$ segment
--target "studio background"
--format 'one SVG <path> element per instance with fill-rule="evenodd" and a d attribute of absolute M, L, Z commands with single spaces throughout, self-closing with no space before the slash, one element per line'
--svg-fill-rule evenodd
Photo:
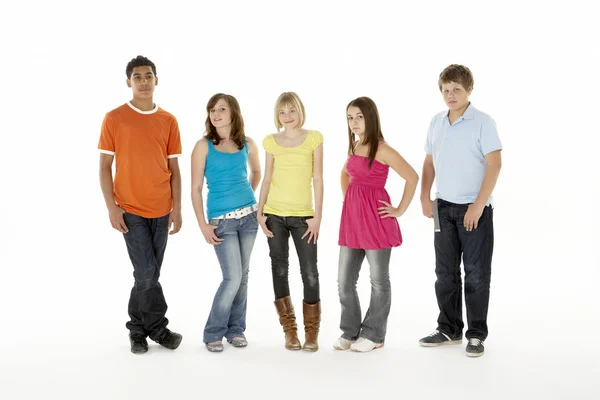
<path fill-rule="evenodd" d="M 598 113 L 597 76 L 600 65 L 597 42 L 600 34 L 591 1 L 439 2 L 351 2 L 210 1 L 18 2 L 3 4 L 0 16 L 0 99 L 3 160 L 0 201 L 4 212 L 1 246 L 0 399 L 96 399 L 238 397 L 306 399 L 361 398 L 393 395 L 411 399 L 482 397 L 491 398 L 598 399 L 599 352 L 595 340 L 599 328 L 598 271 Z M 339 177 L 348 150 L 345 107 L 354 97 L 370 96 L 379 108 L 384 137 L 421 175 L 425 137 L 431 116 L 446 108 L 436 83 L 440 72 L 451 63 L 468 65 L 475 77 L 472 105 L 494 117 L 503 145 L 503 166 L 495 192 L 495 245 L 485 357 L 474 360 L 465 358 L 463 345 L 437 349 L 419 348 L 417 341 L 437 327 L 432 220 L 422 217 L 418 188 L 413 203 L 399 221 L 405 243 L 391 252 L 392 305 L 385 348 L 368 354 L 336 352 L 330 346 L 340 333 L 337 286 L 338 232 L 342 200 Z M 275 131 L 272 106 L 281 91 L 297 91 L 306 106 L 306 127 L 324 133 L 325 210 L 318 247 L 323 315 L 319 353 L 286 352 L 275 309 L 266 237 L 259 231 L 250 266 L 247 333 L 250 346 L 242 351 L 228 347 L 222 355 L 209 354 L 202 344 L 202 332 L 221 273 L 213 248 L 204 242 L 193 212 L 190 194 L 190 154 L 203 132 L 207 100 L 218 91 L 234 95 L 240 103 L 247 134 L 258 142 Z M 133 271 L 122 235 L 111 228 L 99 185 L 97 147 L 103 115 L 132 98 L 126 85 L 125 65 L 138 54 L 150 58 L 157 66 L 156 104 L 177 117 L 182 138 L 183 229 L 169 238 L 161 279 L 169 307 L 170 328 L 183 334 L 182 346 L 173 353 L 154 345 L 145 357 L 131 355 L 125 325 Z M 290 280 L 292 295 L 301 327 L 302 288 L 297 258 L 291 245 Z M 370 291 L 366 260 L 358 283 L 362 309 L 366 312 Z M 392 170 L 386 187 L 395 204 L 400 200 L 404 183 Z"/>

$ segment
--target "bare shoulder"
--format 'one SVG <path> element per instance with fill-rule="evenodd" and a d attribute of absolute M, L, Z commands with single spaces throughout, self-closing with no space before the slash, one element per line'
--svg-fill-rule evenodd
<path fill-rule="evenodd" d="M 382 142 L 379 146 L 378 149 L 378 153 L 385 157 L 386 155 L 389 156 L 394 155 L 399 153 L 391 146 L 386 142 Z"/>
<path fill-rule="evenodd" d="M 403 159 L 399 152 L 387 143 L 383 141 L 379 146 L 376 157 L 377 160 L 381 161 L 386 164 L 389 165 L 395 164 Z"/>
<path fill-rule="evenodd" d="M 194 152 L 197 153 L 204 154 L 208 152 L 208 140 L 204 137 L 197 141 L 194 147 Z"/>

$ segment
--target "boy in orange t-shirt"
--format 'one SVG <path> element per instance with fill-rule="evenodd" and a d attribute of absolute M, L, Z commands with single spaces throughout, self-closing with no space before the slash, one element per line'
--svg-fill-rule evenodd
<path fill-rule="evenodd" d="M 107 113 L 103 121 L 98 147 L 100 151 L 100 182 L 112 227 L 123 234 L 134 270 L 135 283 L 131 291 L 128 309 L 130 320 L 127 324 L 132 352 L 138 354 L 148 351 L 147 337 L 170 349 L 177 349 L 182 339 L 182 335 L 170 331 L 167 326 L 169 320 L 165 317 L 167 306 L 161 285 L 158 281 L 168 236 L 179 231 L 182 223 L 181 210 L 181 179 L 177 158 L 182 152 L 178 123 L 174 116 L 158 107 L 153 101 L 153 91 L 158 82 L 155 64 L 141 55 L 130 61 L 126 67 L 127 85 L 133 90 L 133 100 Z M 112 175 L 112 163 L 116 157 L 116 167 L 114 181 Z"/>

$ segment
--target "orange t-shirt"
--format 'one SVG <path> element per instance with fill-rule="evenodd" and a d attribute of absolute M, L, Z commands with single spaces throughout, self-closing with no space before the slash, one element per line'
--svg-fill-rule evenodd
<path fill-rule="evenodd" d="M 98 147 L 102 153 L 114 155 L 116 159 L 116 168 L 113 193 L 117 204 L 127 212 L 147 218 L 156 218 L 164 216 L 171 212 L 173 205 L 170 182 L 171 174 L 168 164 L 168 159 L 180 156 L 182 151 L 179 128 L 175 117 L 157 106 L 151 111 L 140 111 L 129 102 L 105 114 Z"/>

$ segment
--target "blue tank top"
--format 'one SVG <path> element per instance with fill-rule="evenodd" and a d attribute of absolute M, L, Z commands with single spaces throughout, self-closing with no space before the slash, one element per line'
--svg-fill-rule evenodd
<path fill-rule="evenodd" d="M 205 175 L 208 189 L 207 200 L 207 218 L 209 219 L 220 216 L 238 209 L 254 205 L 256 203 L 256 199 L 248 178 L 247 166 L 248 154 L 248 148 L 246 142 L 244 142 L 244 147 L 236 153 L 226 153 L 218 151 L 210 140 L 207 140 L 208 144 L 208 151 L 205 168 Z"/>

